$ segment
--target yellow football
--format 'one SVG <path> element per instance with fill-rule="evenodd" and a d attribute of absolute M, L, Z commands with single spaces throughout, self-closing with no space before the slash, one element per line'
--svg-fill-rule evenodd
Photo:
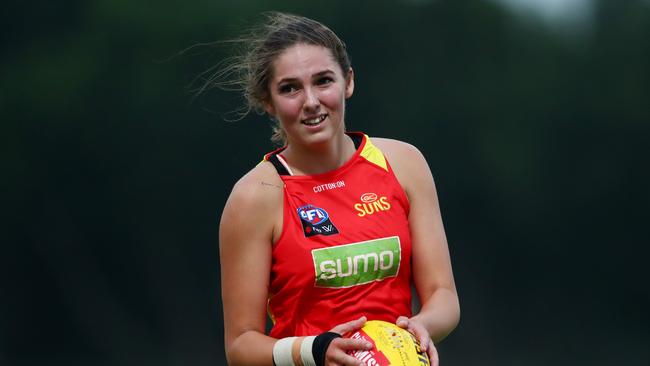
<path fill-rule="evenodd" d="M 354 357 L 362 361 L 369 366 L 429 366 L 430 364 L 427 354 L 421 351 L 420 345 L 413 335 L 406 330 L 392 323 L 376 320 L 366 321 L 368 322 L 359 330 L 346 336 L 350 338 L 367 340 L 373 344 L 373 348 L 368 351 L 356 351 L 349 353 Z"/>

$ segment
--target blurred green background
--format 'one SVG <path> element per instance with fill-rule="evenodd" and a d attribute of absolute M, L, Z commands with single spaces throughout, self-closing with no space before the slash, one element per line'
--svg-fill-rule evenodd
<path fill-rule="evenodd" d="M 240 104 L 238 95 L 214 90 L 194 100 L 187 87 L 195 77 L 227 55 L 222 47 L 177 54 L 190 45 L 233 37 L 264 10 L 288 11 L 326 22 L 347 42 L 356 76 L 355 94 L 348 104 L 347 128 L 411 142 L 425 154 L 436 179 L 462 307 L 461 325 L 438 347 L 443 365 L 648 365 L 650 361 L 650 291 L 648 271 L 650 100 L 650 2 L 642 0 L 608 1 L 585 0 L 381 1 L 204 1 L 180 2 L 106 1 L 41 1 L 3 3 L 0 57 L 0 150 L 2 217 L 0 269 L 0 365 L 225 365 L 217 235 L 220 212 L 234 182 L 271 150 L 269 120 L 254 114 L 234 124 L 223 119 Z"/>

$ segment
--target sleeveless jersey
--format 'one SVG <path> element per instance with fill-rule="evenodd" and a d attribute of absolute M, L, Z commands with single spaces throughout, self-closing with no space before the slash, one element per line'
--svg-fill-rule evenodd
<path fill-rule="evenodd" d="M 405 193 L 381 151 L 372 144 L 368 136 L 360 133 L 348 133 L 358 147 L 352 158 L 339 168 L 323 174 L 304 176 L 290 176 L 278 156 L 284 147 L 266 155 L 263 159 L 274 164 L 284 183 L 283 222 L 282 233 L 272 250 L 272 263 L 269 292 L 268 310 L 274 324 L 269 335 L 277 338 L 320 334 L 339 324 L 366 315 L 370 321 L 375 319 L 395 322 L 399 315 L 411 316 L 411 242 L 408 221 L 409 204 Z"/>

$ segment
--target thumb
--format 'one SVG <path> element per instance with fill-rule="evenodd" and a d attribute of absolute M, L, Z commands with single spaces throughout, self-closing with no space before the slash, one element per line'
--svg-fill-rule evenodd
<path fill-rule="evenodd" d="M 399 316 L 397 319 L 395 324 L 400 327 L 403 328 L 408 328 L 409 324 L 409 318 L 408 318 L 405 316 Z"/>
<path fill-rule="evenodd" d="M 343 334 L 356 330 L 360 328 L 366 323 L 367 319 L 365 316 L 360 317 L 360 318 L 338 325 L 331 330 L 331 332 L 340 333 L 338 334 Z"/>

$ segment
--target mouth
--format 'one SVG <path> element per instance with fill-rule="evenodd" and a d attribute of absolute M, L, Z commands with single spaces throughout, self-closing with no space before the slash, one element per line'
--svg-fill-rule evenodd
<path fill-rule="evenodd" d="M 325 114 L 312 118 L 306 119 L 301 121 L 302 124 L 309 126 L 314 126 L 318 125 L 324 121 L 328 116 L 327 114 Z"/>

